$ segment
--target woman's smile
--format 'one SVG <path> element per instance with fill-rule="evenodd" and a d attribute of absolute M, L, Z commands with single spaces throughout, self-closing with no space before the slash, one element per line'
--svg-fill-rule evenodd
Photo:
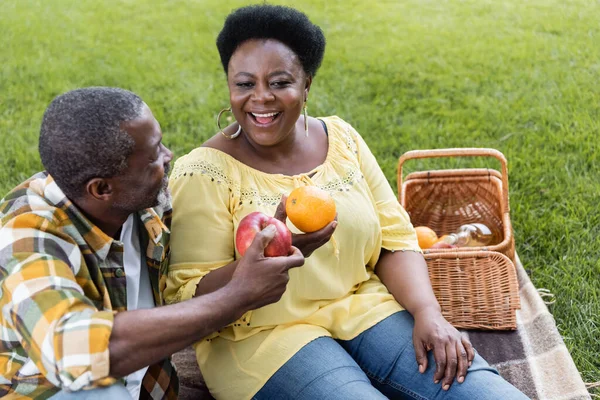
<path fill-rule="evenodd" d="M 260 113 L 256 112 L 247 113 L 252 121 L 259 127 L 268 127 L 272 125 L 279 117 L 283 112 L 264 112 Z"/>

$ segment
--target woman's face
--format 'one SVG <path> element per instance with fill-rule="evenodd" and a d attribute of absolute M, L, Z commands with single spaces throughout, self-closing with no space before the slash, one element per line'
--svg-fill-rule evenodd
<path fill-rule="evenodd" d="M 253 40 L 242 43 L 233 54 L 228 64 L 228 82 L 232 112 L 250 141 L 262 146 L 271 146 L 277 144 L 290 135 L 294 134 L 299 117 L 310 87 L 311 79 L 305 74 L 297 56 L 291 49 L 279 41 L 268 39 Z"/>

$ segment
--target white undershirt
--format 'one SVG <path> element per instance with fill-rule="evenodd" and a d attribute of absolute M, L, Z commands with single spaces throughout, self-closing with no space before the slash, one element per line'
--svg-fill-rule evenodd
<path fill-rule="evenodd" d="M 123 258 L 126 277 L 127 305 L 128 310 L 144 309 L 153 308 L 155 305 L 147 267 L 145 262 L 145 258 L 140 249 L 140 242 L 138 232 L 140 222 L 135 216 L 135 214 L 131 214 L 123 226 L 120 239 L 123 244 L 124 252 Z M 148 367 L 143 368 L 126 376 L 126 387 L 133 399 L 139 399 L 142 380 L 147 371 Z"/>

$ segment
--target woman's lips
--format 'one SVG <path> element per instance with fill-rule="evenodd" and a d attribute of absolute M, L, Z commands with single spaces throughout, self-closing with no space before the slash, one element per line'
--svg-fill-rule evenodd
<path fill-rule="evenodd" d="M 251 112 L 247 114 L 250 115 L 253 120 L 258 124 L 256 125 L 268 125 L 275 121 L 279 116 L 282 113 L 278 112 L 260 113 L 255 113 Z"/>

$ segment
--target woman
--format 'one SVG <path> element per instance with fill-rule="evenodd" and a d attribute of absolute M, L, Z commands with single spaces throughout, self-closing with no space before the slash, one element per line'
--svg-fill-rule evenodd
<path fill-rule="evenodd" d="M 314 234 L 294 234 L 293 244 L 306 256 L 305 266 L 291 271 L 287 291 L 278 302 L 248 313 L 235 323 L 196 344 L 197 360 L 212 395 L 219 399 L 266 399 L 299 398 L 303 399 L 452 398 L 527 398 L 498 375 L 480 356 L 476 355 L 470 343 L 443 318 L 429 282 L 427 268 L 416 241 L 414 230 L 365 142 L 351 126 L 337 117 L 317 119 L 307 116 L 306 109 L 311 85 L 324 53 L 325 41 L 322 31 L 297 10 L 279 6 L 261 5 L 242 8 L 229 15 L 217 41 L 230 92 L 230 107 L 236 122 L 176 162 L 171 179 L 174 208 L 172 227 L 172 263 L 165 294 L 168 302 L 180 301 L 218 289 L 227 283 L 236 266 L 235 233 L 241 219 L 253 210 L 273 215 L 283 196 L 300 185 L 316 185 L 328 191 L 335 200 L 339 218 Z M 285 221 L 283 206 L 276 213 Z"/>

